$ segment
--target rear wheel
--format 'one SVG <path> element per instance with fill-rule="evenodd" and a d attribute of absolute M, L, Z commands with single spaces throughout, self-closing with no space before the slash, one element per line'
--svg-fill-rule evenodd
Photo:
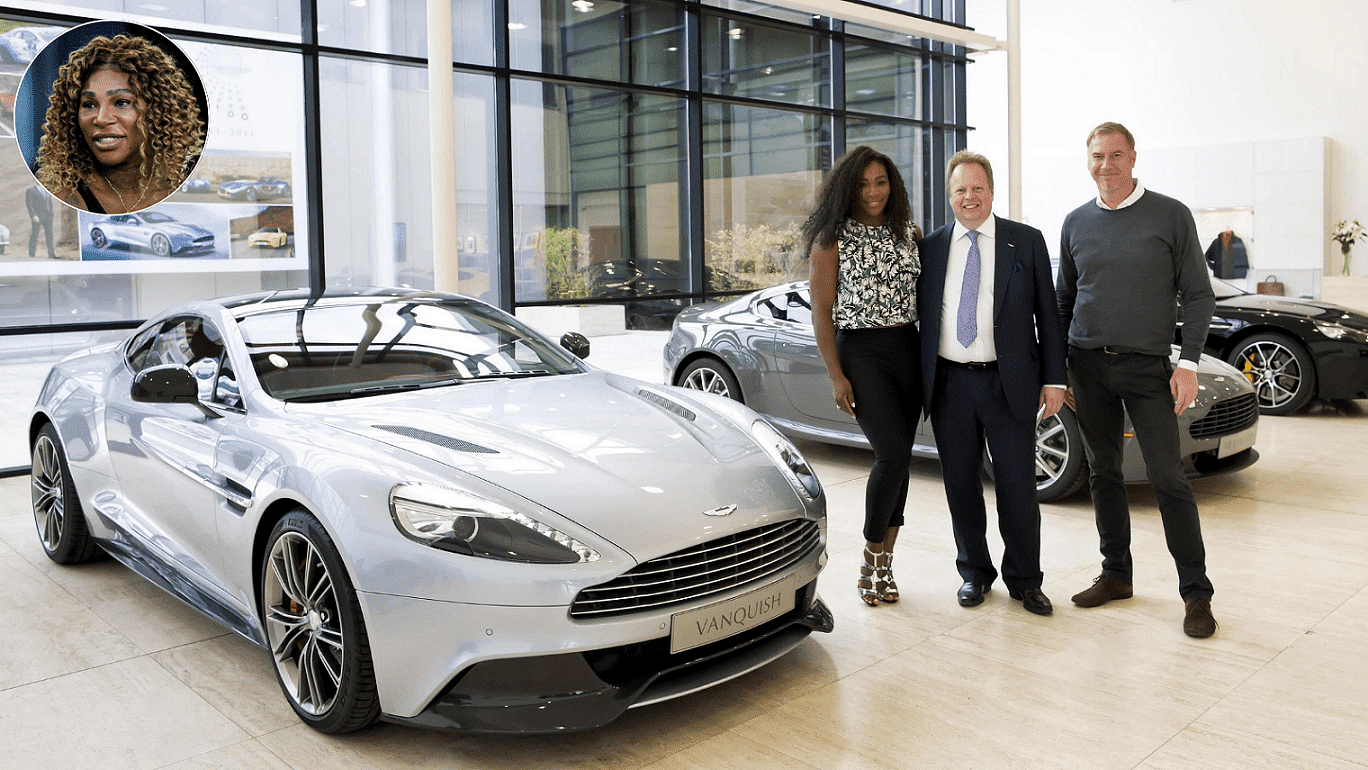
<path fill-rule="evenodd" d="M 1064 498 L 1077 492 L 1087 480 L 1088 471 L 1079 427 L 1072 410 L 1065 406 L 1056 414 L 1037 423 L 1035 452 L 1037 497 L 1040 502 L 1048 502 Z"/>
<path fill-rule="evenodd" d="M 108 244 L 107 238 L 103 232 L 98 229 L 91 230 L 91 236 L 92 244 L 98 249 L 104 249 Z"/>
<path fill-rule="evenodd" d="M 59 564 L 75 564 L 92 560 L 102 553 L 89 533 L 81 506 L 71 479 L 68 465 L 56 430 L 49 424 L 41 429 L 35 442 L 32 460 L 31 481 L 32 508 L 40 541 L 48 557 Z"/>
<path fill-rule="evenodd" d="M 261 572 L 262 605 L 268 639 L 279 684 L 300 720 L 320 732 L 334 734 L 365 728 L 379 718 L 379 702 L 364 619 L 352 585 L 331 538 L 315 518 L 300 508 L 283 517 L 272 530 Z"/>
<path fill-rule="evenodd" d="M 1243 339 L 1227 357 L 1227 362 L 1239 369 L 1255 387 L 1261 415 L 1285 415 L 1301 409 L 1313 396 L 1316 388 L 1316 373 L 1310 355 L 1300 343 L 1285 335 L 1274 333 L 1262 333 Z"/>
<path fill-rule="evenodd" d="M 685 368 L 679 379 L 679 385 L 686 388 L 693 389 L 724 396 L 744 404 L 744 399 L 739 384 L 734 376 L 726 366 L 716 359 L 704 358 L 693 362 Z"/>

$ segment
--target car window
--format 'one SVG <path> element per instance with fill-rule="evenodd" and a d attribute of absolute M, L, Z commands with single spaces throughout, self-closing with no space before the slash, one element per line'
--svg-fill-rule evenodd
<path fill-rule="evenodd" d="M 756 303 L 755 309 L 758 314 L 797 324 L 811 325 L 811 309 L 807 291 L 800 288 L 786 292 L 769 296 Z"/>
<path fill-rule="evenodd" d="M 281 400 L 322 401 L 425 387 L 458 385 L 475 380 L 567 374 L 584 371 L 576 359 L 507 316 L 479 303 L 406 297 L 347 298 L 292 308 L 255 312 L 248 308 L 239 319 L 239 327 L 247 344 L 253 368 L 264 391 Z"/>
<path fill-rule="evenodd" d="M 167 364 L 185 366 L 194 374 L 199 384 L 199 397 L 206 401 L 218 400 L 217 393 L 223 374 L 224 350 L 222 336 L 212 324 L 197 316 L 187 316 L 169 320 L 154 330 L 149 330 L 135 338 L 130 348 L 129 362 L 136 373 L 149 368 Z M 236 399 L 236 381 L 230 391 Z M 233 400 L 230 406 L 237 406 L 237 401 Z M 232 379 L 231 370 L 227 375 Z"/>

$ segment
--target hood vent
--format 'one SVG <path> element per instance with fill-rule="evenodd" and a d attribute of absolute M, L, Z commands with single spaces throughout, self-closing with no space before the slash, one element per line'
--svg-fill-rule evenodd
<path fill-rule="evenodd" d="M 484 454 L 497 454 L 498 450 L 492 449 L 465 441 L 429 431 L 404 426 L 390 425 L 376 425 L 372 427 L 410 438 L 425 441 L 458 452 Z"/>
<path fill-rule="evenodd" d="M 695 421 L 697 417 L 695 413 L 680 404 L 657 393 L 646 389 L 640 389 L 637 394 L 643 399 L 687 420 L 691 421 Z"/>

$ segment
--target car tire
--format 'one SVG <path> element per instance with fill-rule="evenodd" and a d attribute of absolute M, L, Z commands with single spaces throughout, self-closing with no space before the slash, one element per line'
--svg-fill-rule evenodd
<path fill-rule="evenodd" d="M 1317 381 L 1313 360 L 1303 345 L 1287 335 L 1273 333 L 1260 333 L 1240 340 L 1226 357 L 1226 361 L 1246 375 L 1256 389 L 1260 414 L 1273 416 L 1290 414 L 1304 407 L 1315 394 Z"/>
<path fill-rule="evenodd" d="M 725 364 L 714 358 L 703 358 L 690 363 L 683 371 L 678 379 L 677 384 L 683 387 L 724 396 L 744 404 L 744 398 L 737 380 Z"/>
<path fill-rule="evenodd" d="M 1038 422 L 1036 427 L 1035 458 L 1037 500 L 1042 503 L 1050 502 L 1068 497 L 1079 491 L 1086 483 L 1088 476 L 1088 468 L 1082 443 L 1081 433 L 1072 410 L 1065 405 L 1056 415 Z M 991 454 L 985 450 L 984 471 L 990 479 L 994 477 Z"/>
<path fill-rule="evenodd" d="M 1041 502 L 1049 502 L 1067 497 L 1079 491 L 1088 481 L 1088 468 L 1080 429 L 1073 411 L 1065 405 L 1053 416 L 1037 423 L 1035 451 L 1036 463 L 1037 499 Z"/>
<path fill-rule="evenodd" d="M 47 424 L 40 430 L 34 445 L 31 470 L 32 508 L 40 542 L 47 556 L 58 564 L 77 564 L 93 560 L 104 553 L 90 535 L 58 434 L 52 424 Z"/>
<path fill-rule="evenodd" d="M 105 249 L 108 245 L 108 240 L 102 231 L 98 229 L 93 229 L 91 232 L 91 239 L 92 243 L 96 249 Z"/>
<path fill-rule="evenodd" d="M 151 238 L 151 246 L 154 253 L 159 257 L 165 257 L 169 256 L 171 250 L 169 240 L 164 235 L 156 234 Z"/>
<path fill-rule="evenodd" d="M 312 515 L 300 508 L 284 516 L 271 531 L 260 570 L 261 612 L 279 684 L 299 719 L 312 728 L 325 734 L 342 734 L 367 727 L 379 718 L 380 706 L 367 634 L 362 612 L 347 571 L 329 535 Z"/>
<path fill-rule="evenodd" d="M 257 199 L 257 194 L 254 188 L 249 187 L 246 191 L 244 197 L 247 202 L 255 202 Z"/>

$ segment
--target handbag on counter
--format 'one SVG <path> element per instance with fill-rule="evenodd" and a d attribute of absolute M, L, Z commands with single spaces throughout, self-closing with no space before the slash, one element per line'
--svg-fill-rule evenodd
<path fill-rule="evenodd" d="M 1255 285 L 1257 294 L 1282 296 L 1285 295 L 1285 286 L 1282 282 L 1278 281 L 1275 275 L 1269 275 Z"/>

